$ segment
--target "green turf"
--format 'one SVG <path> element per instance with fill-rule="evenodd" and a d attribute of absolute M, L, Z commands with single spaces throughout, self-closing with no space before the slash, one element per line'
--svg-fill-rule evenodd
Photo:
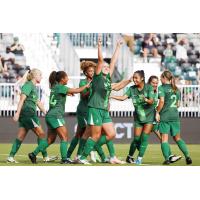
<path fill-rule="evenodd" d="M 22 144 L 22 145 L 19 151 L 15 157 L 15 159 L 20 163 L 18 164 L 14 164 L 6 163 L 6 159 L 9 152 L 11 148 L 11 144 L 0 144 L 0 166 L 31 166 L 33 165 L 28 158 L 27 155 L 30 152 L 36 147 L 36 145 L 30 144 Z M 149 145 L 143 160 L 143 164 L 149 166 L 153 166 L 162 165 L 163 159 L 163 157 L 161 151 L 160 145 L 152 144 L 154 145 Z M 189 150 L 191 157 L 193 161 L 193 166 L 200 166 L 200 145 L 188 145 Z M 125 160 L 127 153 L 129 149 L 129 145 L 127 144 L 117 144 L 119 145 L 115 145 L 116 149 L 116 154 L 120 159 Z M 171 166 L 185 166 L 185 161 L 184 157 L 178 148 L 177 145 L 171 145 L 172 152 L 177 155 L 182 155 L 183 157 L 181 160 L 175 163 L 171 164 Z M 64 166 L 59 163 L 59 160 L 51 163 L 43 163 L 41 156 L 42 155 L 39 155 L 38 162 L 37 166 Z M 59 146 L 58 144 L 54 144 L 48 148 L 48 152 L 49 156 L 54 155 L 59 155 Z M 110 166 L 110 164 L 94 164 L 92 165 L 99 166 Z M 104 147 L 106 154 L 108 153 L 106 147 Z M 72 157 L 73 158 L 75 154 L 73 154 Z M 136 154 L 134 155 L 137 155 L 137 151 Z"/>

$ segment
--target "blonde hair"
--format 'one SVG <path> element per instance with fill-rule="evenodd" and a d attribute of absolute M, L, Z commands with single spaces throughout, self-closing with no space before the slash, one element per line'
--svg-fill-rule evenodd
<path fill-rule="evenodd" d="M 91 67 L 95 69 L 97 65 L 95 62 L 91 61 L 87 61 L 83 60 L 81 63 L 80 67 L 84 74 L 85 74 L 88 68 Z"/>
<path fill-rule="evenodd" d="M 164 78 L 165 78 L 171 82 L 171 83 L 172 88 L 174 92 L 175 94 L 177 90 L 178 92 L 178 87 L 177 87 L 175 82 L 175 78 L 171 72 L 167 70 L 165 71 L 160 75 Z"/>
<path fill-rule="evenodd" d="M 41 71 L 39 69 L 35 68 L 31 70 L 30 70 L 28 74 L 27 72 L 27 78 L 26 76 L 27 81 L 30 81 L 34 78 L 39 74 L 41 74 Z"/>

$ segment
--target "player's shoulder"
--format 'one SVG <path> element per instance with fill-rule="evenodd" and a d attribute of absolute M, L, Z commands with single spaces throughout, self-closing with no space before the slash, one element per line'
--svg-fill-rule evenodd
<path fill-rule="evenodd" d="M 22 85 L 22 89 L 23 87 L 27 87 L 32 88 L 34 86 L 32 82 L 33 81 L 27 81 Z"/>
<path fill-rule="evenodd" d="M 153 90 L 153 86 L 152 85 L 147 83 L 146 85 L 145 83 L 145 88 L 148 90 Z"/>
<path fill-rule="evenodd" d="M 79 83 L 82 84 L 87 84 L 87 79 L 81 79 Z"/>

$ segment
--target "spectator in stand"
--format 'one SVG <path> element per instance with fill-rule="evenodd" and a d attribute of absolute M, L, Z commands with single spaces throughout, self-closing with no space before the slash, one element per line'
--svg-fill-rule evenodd
<path fill-rule="evenodd" d="M 176 45 L 176 58 L 179 62 L 180 63 L 184 63 L 188 61 L 187 50 L 185 46 L 187 44 L 187 40 L 185 38 L 181 38 L 180 41 L 179 39 Z"/>
<path fill-rule="evenodd" d="M 6 47 L 6 52 L 2 54 L 2 57 L 4 62 L 9 61 L 13 64 L 14 64 L 15 58 L 15 56 L 13 52 L 12 54 L 10 47 Z"/>
<path fill-rule="evenodd" d="M 19 43 L 19 41 L 18 37 L 14 37 L 14 42 L 11 46 L 10 48 L 12 53 L 16 54 L 14 55 L 19 55 L 23 56 L 24 55 L 23 51 L 24 53 L 24 46 L 23 45 Z"/>
<path fill-rule="evenodd" d="M 3 52 L 1 56 L 2 58 L 2 63 L 5 70 L 7 71 L 8 67 L 7 64 L 10 63 L 13 65 L 15 60 L 15 55 L 11 52 L 10 47 L 6 47 L 6 51 L 4 54 Z"/>
<path fill-rule="evenodd" d="M 129 47 L 130 51 L 134 54 L 134 34 L 132 33 L 123 33 L 122 35 L 125 42 L 128 47 Z"/>
<path fill-rule="evenodd" d="M 142 51 L 143 53 L 144 61 L 147 62 L 147 58 L 150 53 L 154 56 L 152 57 L 160 57 L 158 53 L 157 47 L 159 44 L 159 40 L 157 36 L 155 35 L 157 34 L 149 33 L 147 34 L 145 34 L 144 39 L 144 41 L 142 43 Z"/>
<path fill-rule="evenodd" d="M 8 76 L 9 74 L 7 69 L 7 65 L 5 65 L 4 66 L 2 57 L 0 54 L 0 74 L 1 72 L 4 76 Z"/>
<path fill-rule="evenodd" d="M 167 64 L 165 63 L 175 62 L 176 60 L 176 59 L 173 55 L 172 45 L 170 44 L 171 43 L 167 44 L 167 46 L 165 50 L 163 51 L 164 59 L 164 63 Z"/>

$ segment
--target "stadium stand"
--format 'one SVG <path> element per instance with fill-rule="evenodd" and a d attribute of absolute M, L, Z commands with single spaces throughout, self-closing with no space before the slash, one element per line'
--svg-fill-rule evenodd
<path fill-rule="evenodd" d="M 15 112 L 17 99 L 15 93 L 19 90 L 15 83 L 21 78 L 26 71 L 27 65 L 41 69 L 43 76 L 43 81 L 39 90 L 41 98 L 48 108 L 48 101 L 49 91 L 48 84 L 48 76 L 52 70 L 65 70 L 71 78 L 68 86 L 77 87 L 82 75 L 80 71 L 80 61 L 84 59 L 88 59 L 96 61 L 97 55 L 97 48 L 98 33 L 43 33 L 35 34 L 19 33 L 15 35 L 8 33 L 1 33 L 0 38 L 0 79 L 1 111 L 10 106 L 10 112 Z M 196 115 L 200 115 L 199 109 L 200 101 L 199 99 L 200 89 L 198 85 L 200 77 L 200 34 L 180 34 L 176 33 L 156 34 L 152 34 L 156 44 L 153 44 L 154 51 L 148 51 L 144 60 L 144 41 L 151 34 L 137 33 L 132 35 L 123 33 L 119 34 L 102 33 L 102 37 L 103 55 L 106 61 L 109 62 L 115 46 L 117 38 L 122 37 L 131 36 L 131 47 L 129 42 L 125 42 L 121 50 L 114 75 L 113 82 L 128 78 L 132 75 L 135 70 L 142 69 L 145 71 L 146 79 L 153 73 L 159 77 L 162 70 L 167 69 L 172 71 L 182 92 L 182 105 L 181 110 L 183 114 L 190 112 Z M 129 101 L 124 102 L 123 105 L 119 106 L 121 102 L 117 102 L 113 100 L 111 102 L 111 111 L 113 111 L 113 116 L 118 115 L 132 115 L 134 111 Z M 19 55 L 12 53 L 10 50 L 16 36 L 19 38 L 19 42 L 24 46 L 24 51 Z M 75 97 L 69 97 L 66 107 L 68 112 L 75 112 L 79 99 L 78 95 Z M 177 55 L 178 48 L 186 52 L 186 59 L 179 59 Z M 126 88 L 118 93 L 119 95 L 126 90 Z M 1 108 L 3 104 L 4 109 Z"/>

